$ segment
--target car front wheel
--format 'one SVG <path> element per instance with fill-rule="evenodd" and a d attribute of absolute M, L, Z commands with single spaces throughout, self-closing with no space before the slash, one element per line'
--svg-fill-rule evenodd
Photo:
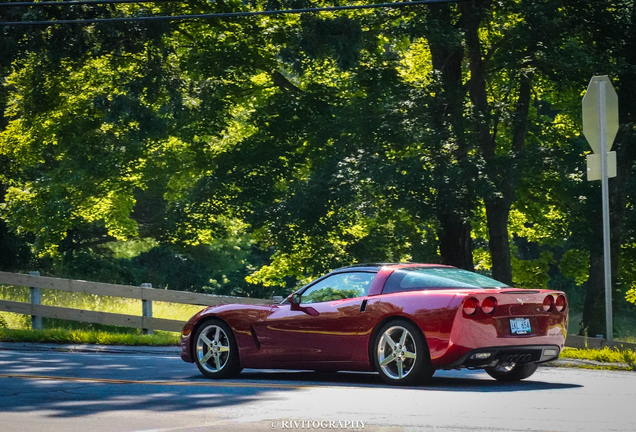
<path fill-rule="evenodd" d="M 194 355 L 196 364 L 198 368 L 205 377 L 216 379 L 229 378 L 237 375 L 242 369 L 239 361 L 237 344 L 232 331 L 227 324 L 219 320 L 211 320 L 205 322 L 197 331 L 195 337 Z"/>
<path fill-rule="evenodd" d="M 508 382 L 519 381 L 529 377 L 537 370 L 538 366 L 537 364 L 530 363 L 528 364 L 504 365 L 500 365 L 490 368 L 485 368 L 485 371 L 492 377 L 499 381 L 504 381 Z"/>
<path fill-rule="evenodd" d="M 385 382 L 395 385 L 414 385 L 428 381 L 434 373 L 430 360 L 430 354 L 424 337 L 418 327 L 411 322 L 404 320 L 396 320 L 385 324 L 380 330 L 377 335 L 373 351 L 374 360 L 376 369 Z"/>

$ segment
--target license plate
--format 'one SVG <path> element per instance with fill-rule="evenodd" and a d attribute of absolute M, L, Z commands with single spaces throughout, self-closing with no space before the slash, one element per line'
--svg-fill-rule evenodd
<path fill-rule="evenodd" d="M 510 320 L 511 334 L 516 335 L 522 335 L 531 333 L 531 327 L 529 318 L 515 318 Z"/>

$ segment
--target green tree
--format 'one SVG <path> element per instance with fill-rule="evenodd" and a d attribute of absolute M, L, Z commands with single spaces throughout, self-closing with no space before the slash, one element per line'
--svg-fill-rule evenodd
<path fill-rule="evenodd" d="M 225 265 L 228 272 L 236 271 L 236 261 L 245 264 L 243 251 L 230 263 L 220 258 L 234 248 L 249 251 L 251 242 L 244 234 L 243 224 L 229 216 L 191 215 L 191 209 L 179 207 L 178 197 L 210 169 L 210 157 L 229 144 L 224 135 L 254 98 L 253 91 L 264 86 L 257 83 L 260 74 L 272 75 L 273 57 L 259 20 L 238 22 L 154 24 L 145 23 L 85 26 L 58 26 L 38 31 L 29 31 L 14 40 L 16 54 L 10 66 L 6 66 L 2 101 L 6 106 L 0 149 L 4 167 L 1 180 L 6 187 L 3 216 L 10 227 L 23 236 L 31 236 L 37 254 L 59 260 L 69 272 L 77 271 L 89 256 L 94 264 L 117 258 L 108 254 L 106 246 L 138 237 L 155 239 L 158 246 L 155 256 L 169 251 L 175 263 L 180 260 L 204 262 L 214 255 L 216 259 L 201 268 L 213 276 L 209 267 Z M 141 5 L 123 5 L 114 7 L 49 9 L 35 12 L 37 19 L 95 18 L 148 13 Z M 209 12 L 244 7 L 241 3 L 212 5 L 204 3 L 161 5 L 162 12 Z M 126 280 L 137 279 L 130 272 L 121 269 Z M 199 278 L 199 288 L 211 278 Z M 219 240 L 226 240 L 226 246 L 218 247 Z M 193 285 L 184 279 L 183 289 Z"/>

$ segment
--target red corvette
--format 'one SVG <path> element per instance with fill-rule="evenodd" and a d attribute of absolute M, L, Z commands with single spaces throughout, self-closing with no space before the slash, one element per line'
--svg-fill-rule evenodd
<path fill-rule="evenodd" d="M 538 364 L 558 358 L 566 338 L 568 310 L 565 294 L 559 291 L 515 289 L 482 275 L 447 266 L 415 264 L 379 264 L 346 267 L 334 271 L 310 283 L 277 305 L 225 305 L 209 307 L 196 314 L 183 328 L 181 343 L 183 361 L 196 363 L 203 375 L 212 378 L 228 378 L 236 375 L 244 368 L 309 369 L 319 371 L 377 371 L 385 381 L 392 384 L 412 385 L 428 380 L 436 369 L 482 369 L 499 381 L 517 381 L 533 375 Z"/>

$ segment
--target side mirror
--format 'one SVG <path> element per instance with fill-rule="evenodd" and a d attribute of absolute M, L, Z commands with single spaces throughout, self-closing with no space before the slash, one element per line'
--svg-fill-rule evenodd
<path fill-rule="evenodd" d="M 290 310 L 295 311 L 300 311 L 312 316 L 317 316 L 321 314 L 314 308 L 310 306 L 306 307 L 300 305 L 301 301 L 301 295 L 295 292 L 290 295 L 287 299 L 290 303 Z"/>
<path fill-rule="evenodd" d="M 291 294 L 290 299 L 290 303 L 294 305 L 299 305 L 301 302 L 301 297 L 299 293 L 295 292 Z"/>
<path fill-rule="evenodd" d="M 288 304 L 294 305 L 294 295 L 297 293 L 293 293 L 289 295 L 285 298 L 285 303 L 290 303 Z"/>

